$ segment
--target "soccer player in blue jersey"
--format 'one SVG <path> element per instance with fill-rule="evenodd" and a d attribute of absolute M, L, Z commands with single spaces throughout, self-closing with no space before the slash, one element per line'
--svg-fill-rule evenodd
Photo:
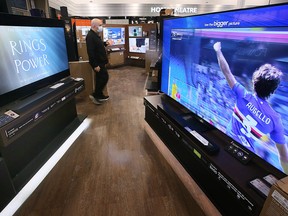
<path fill-rule="evenodd" d="M 284 172 L 288 175 L 288 152 L 284 134 L 284 130 L 280 115 L 274 111 L 267 101 L 267 100 L 274 92 L 277 88 L 281 80 L 282 72 L 278 69 L 270 64 L 265 64 L 263 65 L 253 73 L 252 80 L 255 93 L 249 92 L 237 81 L 232 73 L 228 64 L 221 50 L 221 42 L 216 42 L 213 47 L 216 53 L 219 65 L 230 87 L 236 96 L 236 103 L 234 109 L 233 116 L 227 128 L 227 132 L 240 143 L 254 152 L 257 152 L 257 143 L 267 142 L 269 140 L 268 136 L 273 140 L 278 151 L 280 162 Z"/>

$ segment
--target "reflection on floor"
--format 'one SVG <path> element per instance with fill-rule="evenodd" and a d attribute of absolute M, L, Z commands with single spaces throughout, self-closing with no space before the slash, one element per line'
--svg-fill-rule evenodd
<path fill-rule="evenodd" d="M 144 68 L 127 66 L 109 70 L 110 76 L 108 91 L 111 99 L 101 105 L 95 105 L 86 97 L 77 98 L 77 105 L 78 113 L 87 115 L 91 121 L 90 125 L 78 138 L 35 191 L 15 215 L 42 215 L 51 215 L 55 216 L 59 215 L 112 216 L 125 216 L 146 215 L 161 216 L 165 215 L 176 216 L 186 216 L 191 215 L 200 216 L 204 215 L 178 178 L 158 151 L 144 130 L 144 111 L 143 98 L 145 94 L 145 82 L 147 75 Z"/>

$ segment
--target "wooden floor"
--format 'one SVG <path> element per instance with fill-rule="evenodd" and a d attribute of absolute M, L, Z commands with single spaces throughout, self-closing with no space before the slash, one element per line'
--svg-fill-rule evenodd
<path fill-rule="evenodd" d="M 87 114 L 92 121 L 91 126 L 84 131 L 27 201 L 21 207 L 15 215 L 44 216 L 48 215 L 55 216 L 140 216 L 200 216 L 205 215 L 192 198 L 166 161 L 157 149 L 144 130 L 144 111 L 143 98 L 145 94 L 144 86 L 146 78 L 145 68 L 126 66 L 118 69 L 109 69 L 110 77 L 108 88 L 110 100 L 101 105 L 95 105 L 86 97 L 77 99 L 78 114 Z"/>

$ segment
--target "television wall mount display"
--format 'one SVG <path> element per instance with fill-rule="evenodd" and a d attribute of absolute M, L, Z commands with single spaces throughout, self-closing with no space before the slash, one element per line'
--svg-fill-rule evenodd
<path fill-rule="evenodd" d="M 149 49 L 149 38 L 129 38 L 129 52 L 134 53 L 146 53 L 146 50 Z"/>
<path fill-rule="evenodd" d="M 141 37 L 143 36 L 142 27 L 143 26 L 138 25 L 140 26 L 128 26 L 129 37 Z"/>
<path fill-rule="evenodd" d="M 113 45 L 124 45 L 125 43 L 125 27 L 103 27 L 103 41 L 111 40 L 113 41 Z"/>

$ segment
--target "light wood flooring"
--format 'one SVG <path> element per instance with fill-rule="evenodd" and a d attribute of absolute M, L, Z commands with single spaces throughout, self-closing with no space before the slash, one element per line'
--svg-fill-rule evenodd
<path fill-rule="evenodd" d="M 39 186 L 35 191 L 16 213 L 17 216 L 121 216 L 203 216 L 203 213 L 166 161 L 157 149 L 144 130 L 144 111 L 143 98 L 145 94 L 144 86 L 146 78 L 145 68 L 127 66 L 109 70 L 110 76 L 108 87 L 110 100 L 101 105 L 96 105 L 91 102 L 88 97 L 77 98 L 77 109 L 79 114 L 87 114 L 92 121 L 91 125 L 80 136 Z"/>

